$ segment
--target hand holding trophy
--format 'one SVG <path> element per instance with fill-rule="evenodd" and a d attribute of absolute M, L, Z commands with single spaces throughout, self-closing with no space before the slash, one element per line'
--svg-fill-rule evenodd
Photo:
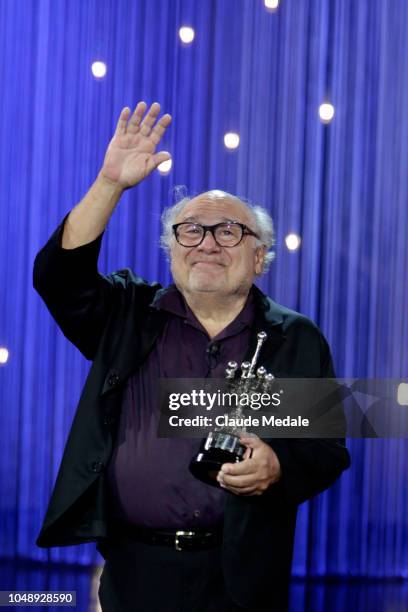
<path fill-rule="evenodd" d="M 226 426 L 218 427 L 211 431 L 203 441 L 199 452 L 190 463 L 189 469 L 196 478 L 208 484 L 219 486 L 216 477 L 223 463 L 237 463 L 242 461 L 247 447 L 240 440 L 240 436 L 247 433 L 245 425 L 241 424 L 244 420 L 243 406 L 239 402 L 225 417 Z M 235 394 L 238 398 L 244 394 L 250 395 L 254 393 L 268 392 L 274 378 L 273 374 L 267 372 L 263 366 L 256 368 L 256 366 L 261 348 L 267 337 L 266 332 L 262 331 L 257 334 L 257 346 L 251 361 L 244 361 L 239 369 L 235 361 L 229 361 L 225 372 L 228 383 L 229 391 Z M 238 379 L 236 375 L 240 368 L 241 375 Z"/>

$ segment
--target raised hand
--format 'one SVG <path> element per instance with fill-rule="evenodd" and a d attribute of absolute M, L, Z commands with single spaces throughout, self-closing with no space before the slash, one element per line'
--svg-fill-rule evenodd
<path fill-rule="evenodd" d="M 100 174 L 106 179 L 125 189 L 135 185 L 145 178 L 161 163 L 171 158 L 170 154 L 164 151 L 156 152 L 156 148 L 171 121 L 171 116 L 167 113 L 157 120 L 161 106 L 157 103 L 153 103 L 145 115 L 147 106 L 145 102 L 139 102 L 130 117 L 131 110 L 127 107 L 122 109 L 114 135 L 108 147 Z"/>

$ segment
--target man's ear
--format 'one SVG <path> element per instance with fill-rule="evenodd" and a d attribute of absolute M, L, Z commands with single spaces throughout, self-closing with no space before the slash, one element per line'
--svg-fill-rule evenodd
<path fill-rule="evenodd" d="M 263 265 L 266 253 L 266 249 L 264 246 L 260 246 L 256 248 L 255 255 L 255 271 L 257 276 L 258 276 L 262 273 L 263 269 Z"/>

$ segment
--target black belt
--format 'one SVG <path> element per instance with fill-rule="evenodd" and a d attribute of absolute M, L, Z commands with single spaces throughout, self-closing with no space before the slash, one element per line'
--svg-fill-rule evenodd
<path fill-rule="evenodd" d="M 178 551 L 187 550 L 200 550 L 213 548 L 221 544 L 222 538 L 222 527 L 210 528 L 189 528 L 177 530 L 175 529 L 167 529 L 159 530 L 142 527 L 120 521 L 114 521 L 110 526 L 110 536 L 114 538 L 117 537 L 127 538 L 144 543 L 171 547 Z"/>

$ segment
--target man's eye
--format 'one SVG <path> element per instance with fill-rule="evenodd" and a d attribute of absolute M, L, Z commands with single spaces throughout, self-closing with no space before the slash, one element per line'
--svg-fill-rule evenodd
<path fill-rule="evenodd" d="M 233 226 L 223 226 L 225 227 L 221 227 L 219 231 L 220 231 L 221 235 L 227 237 L 235 236 L 237 232 L 237 229 Z"/>
<path fill-rule="evenodd" d="M 189 234 L 196 234 L 200 233 L 200 232 L 199 228 L 192 226 L 184 229 L 184 233 Z"/>

